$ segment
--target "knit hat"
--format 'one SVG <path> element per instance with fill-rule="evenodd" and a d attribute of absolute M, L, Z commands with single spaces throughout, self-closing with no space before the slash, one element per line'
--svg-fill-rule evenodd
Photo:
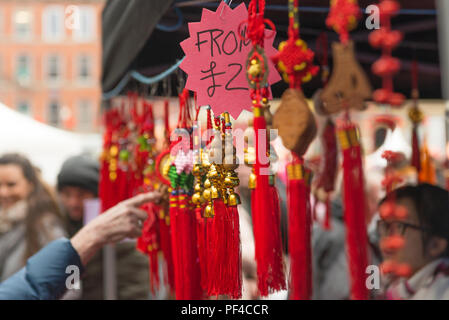
<path fill-rule="evenodd" d="M 91 191 L 96 197 L 98 195 L 99 173 L 99 163 L 92 159 L 87 156 L 81 155 L 77 155 L 69 158 L 64 162 L 60 171 L 57 177 L 57 188 L 59 191 L 65 186 L 74 186 Z"/>

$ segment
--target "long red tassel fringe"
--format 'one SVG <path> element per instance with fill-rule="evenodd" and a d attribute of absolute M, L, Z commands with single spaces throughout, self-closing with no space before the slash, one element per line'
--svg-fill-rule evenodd
<path fill-rule="evenodd" d="M 343 155 L 343 173 L 344 195 L 344 217 L 346 225 L 346 241 L 348 253 L 348 264 L 350 272 L 351 284 L 351 299 L 363 300 L 368 298 L 368 292 L 365 284 L 366 276 L 366 268 L 368 263 L 367 250 L 367 238 L 365 218 L 365 202 L 364 183 L 360 147 L 355 126 L 350 122 L 345 124 L 339 129 L 338 133 Z"/>
<path fill-rule="evenodd" d="M 310 192 L 305 179 L 305 173 L 302 163 L 297 159 L 287 166 L 288 186 L 288 206 L 289 228 L 289 251 L 291 268 L 290 273 L 291 299 L 298 300 L 309 300 L 312 296 L 312 281 L 311 242 L 311 226 L 312 220 L 310 202 L 309 203 Z"/>
<path fill-rule="evenodd" d="M 256 162 L 254 166 L 256 177 L 256 187 L 252 192 L 252 211 L 255 245 L 255 255 L 257 264 L 258 288 L 261 296 L 266 296 L 270 293 L 280 290 L 285 289 L 285 277 L 283 268 L 281 239 L 280 232 L 279 204 L 267 203 L 266 199 L 274 199 L 275 191 L 274 187 L 270 190 L 268 170 L 268 164 L 261 164 L 258 156 L 256 156 Z M 254 116 L 254 123 L 256 151 L 256 155 L 262 154 L 259 149 L 262 145 L 266 144 L 266 140 L 260 142 L 259 131 L 266 130 L 266 123 L 263 116 Z"/>

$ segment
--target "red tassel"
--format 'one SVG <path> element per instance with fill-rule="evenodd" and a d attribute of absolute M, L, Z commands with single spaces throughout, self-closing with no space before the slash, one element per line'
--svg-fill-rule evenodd
<path fill-rule="evenodd" d="M 197 230 L 198 252 L 200 262 L 201 276 L 201 286 L 203 290 L 207 292 L 209 278 L 208 277 L 208 270 L 209 266 L 208 261 L 207 224 L 208 226 L 209 219 L 202 217 L 202 208 L 198 206 L 195 210 L 195 214 L 197 221 Z"/>
<path fill-rule="evenodd" d="M 416 124 L 413 124 L 412 135 L 412 148 L 411 165 L 416 168 L 418 175 L 421 170 L 421 169 L 420 148 L 419 143 L 417 131 L 418 127 Z"/>
<path fill-rule="evenodd" d="M 330 196 L 328 193 L 326 197 L 325 207 L 326 213 L 325 211 L 324 229 L 326 230 L 330 230 L 331 228 L 331 209 Z"/>
<path fill-rule="evenodd" d="M 174 274 L 174 265 L 172 253 L 171 237 L 170 222 L 170 216 L 166 212 L 164 208 L 159 208 L 158 211 L 159 222 L 160 240 L 160 244 L 163 255 L 165 261 L 164 276 L 164 281 L 169 287 L 171 292 L 174 292 L 175 287 Z"/>
<path fill-rule="evenodd" d="M 310 191 L 307 185 L 304 175 L 305 173 L 301 162 L 297 159 L 287 166 L 288 186 L 288 196 L 289 238 L 289 249 L 291 269 L 290 273 L 291 299 L 298 300 L 307 300 L 311 299 L 312 293 L 311 238 L 311 214 L 309 198 L 310 196 Z"/>
<path fill-rule="evenodd" d="M 231 254 L 230 263 L 231 268 L 230 272 L 231 276 L 230 283 L 232 284 L 230 296 L 234 299 L 240 299 L 242 296 L 242 251 L 241 247 L 240 236 L 239 215 L 237 207 L 229 206 L 227 208 L 230 219 L 232 230 L 230 239 L 231 243 L 230 254 Z"/>
<path fill-rule="evenodd" d="M 326 205 L 326 209 L 324 225 L 324 229 L 328 230 L 332 227 L 330 226 L 331 214 L 331 207 L 329 202 L 330 194 L 334 189 L 334 187 L 337 171 L 338 157 L 336 135 L 335 130 L 335 126 L 331 119 L 328 118 L 322 137 L 323 152 L 324 158 L 322 162 L 320 175 L 318 185 L 319 188 L 323 188 L 327 194 Z"/>
<path fill-rule="evenodd" d="M 207 291 L 209 296 L 228 295 L 233 299 L 237 299 L 241 298 L 242 290 L 241 263 L 241 255 L 238 218 L 238 213 L 236 207 L 227 207 L 221 199 L 214 200 L 214 212 L 215 216 L 210 220 L 210 229 L 208 242 L 209 248 L 208 264 L 210 268 L 208 271 L 208 285 Z"/>
<path fill-rule="evenodd" d="M 197 246 L 195 217 L 189 208 L 186 194 L 172 194 L 170 197 L 170 217 L 172 225 L 172 244 L 175 269 L 175 287 L 176 299 L 181 300 L 202 299 L 201 278 L 199 260 Z"/>
<path fill-rule="evenodd" d="M 117 178 L 116 182 L 117 186 L 117 192 L 118 192 L 117 196 L 114 200 L 113 205 L 114 205 L 121 201 L 125 200 L 129 198 L 128 181 L 128 172 L 123 170 L 119 167 L 117 170 Z"/>
<path fill-rule="evenodd" d="M 267 143 L 266 138 L 261 142 L 260 132 L 266 129 L 266 123 L 263 116 L 255 116 L 254 121 L 256 156 L 256 162 L 254 166 L 254 171 L 256 175 L 256 187 L 253 191 L 252 210 L 257 268 L 258 280 L 258 288 L 261 296 L 266 296 L 270 293 L 280 290 L 285 289 L 285 279 L 283 267 L 278 207 L 272 203 L 268 203 L 265 201 L 275 194 L 272 189 L 270 194 L 269 176 L 268 169 L 269 164 L 261 164 L 258 154 L 266 154 L 266 147 Z M 259 150 L 261 145 L 265 147 L 264 153 Z"/>
<path fill-rule="evenodd" d="M 174 270 L 175 280 L 175 293 L 176 299 L 183 299 L 182 281 L 182 277 L 180 265 L 182 261 L 180 255 L 181 250 L 178 246 L 180 236 L 180 232 L 178 232 L 177 220 L 178 218 L 178 198 L 177 191 L 171 191 L 169 198 L 169 211 L 171 226 L 171 236 L 172 250 Z"/>
<path fill-rule="evenodd" d="M 159 234 L 158 225 L 154 222 L 156 222 L 156 213 L 151 205 L 145 205 L 141 208 L 148 212 L 148 217 L 145 221 L 142 230 L 142 236 L 138 238 L 137 243 L 137 249 L 148 256 L 149 260 L 150 288 L 154 295 L 160 286 L 159 269 L 158 252 L 159 254 Z"/>
<path fill-rule="evenodd" d="M 363 175 L 360 147 L 355 126 L 351 123 L 346 123 L 340 128 L 338 133 L 343 155 L 344 213 L 344 217 L 346 225 L 346 242 L 348 253 L 348 263 L 350 271 L 351 285 L 351 298 L 359 300 L 368 299 L 368 292 L 365 283 L 366 275 L 365 271 L 367 266 L 367 239 L 365 217 L 365 199 Z"/>

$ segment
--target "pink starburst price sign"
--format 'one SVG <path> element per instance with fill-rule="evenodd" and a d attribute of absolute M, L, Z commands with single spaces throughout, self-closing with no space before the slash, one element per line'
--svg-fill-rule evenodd
<path fill-rule="evenodd" d="M 197 93 L 198 105 L 209 105 L 215 114 L 220 114 L 226 111 L 230 113 L 232 117 L 236 119 L 244 109 L 251 110 L 251 102 L 245 67 L 247 57 L 252 46 L 246 36 L 247 24 L 242 22 L 248 18 L 248 12 L 244 2 L 232 10 L 226 3 L 222 2 L 215 12 L 203 8 L 201 21 L 188 24 L 190 37 L 180 44 L 186 56 L 180 67 L 188 74 L 186 88 Z M 275 32 L 266 28 L 264 45 L 268 63 L 268 81 L 270 85 L 282 80 L 270 58 L 278 52 L 273 46 Z"/>

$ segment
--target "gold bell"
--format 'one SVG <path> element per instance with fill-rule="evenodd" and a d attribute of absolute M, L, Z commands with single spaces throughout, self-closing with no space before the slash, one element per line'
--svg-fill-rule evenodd
<path fill-rule="evenodd" d="M 255 173 L 251 173 L 249 179 L 248 185 L 249 189 L 255 189 L 256 187 L 256 177 Z"/>
<path fill-rule="evenodd" d="M 214 186 L 213 185 L 210 189 L 211 199 L 216 199 L 220 197 L 220 194 L 218 189 Z"/>
<path fill-rule="evenodd" d="M 211 206 L 210 204 L 206 206 L 204 210 L 204 217 L 209 218 L 213 217 L 214 215 L 212 204 Z"/>
<path fill-rule="evenodd" d="M 232 178 L 228 175 L 224 180 L 223 183 L 224 181 L 224 186 L 227 188 L 232 188 L 234 185 Z"/>
<path fill-rule="evenodd" d="M 236 206 L 242 203 L 241 202 L 239 195 L 235 193 L 231 193 L 228 198 L 228 205 L 231 206 Z"/>
<path fill-rule="evenodd" d="M 218 177 L 218 173 L 214 164 L 213 163 L 210 167 L 208 174 L 208 178 L 213 179 L 219 178 Z"/>
<path fill-rule="evenodd" d="M 261 67 L 259 61 L 255 59 L 254 58 L 251 62 L 251 66 L 249 67 L 248 72 L 251 76 L 256 77 L 261 73 Z"/>
<path fill-rule="evenodd" d="M 196 205 L 200 205 L 201 203 L 201 194 L 199 193 L 194 193 L 192 197 L 192 203 Z"/>
<path fill-rule="evenodd" d="M 207 190 L 206 188 L 203 192 L 203 198 L 206 200 L 210 200 L 211 198 L 211 190 L 209 187 Z"/>
<path fill-rule="evenodd" d="M 201 192 L 201 184 L 200 183 L 196 183 L 194 187 L 194 191 L 197 192 Z"/>
<path fill-rule="evenodd" d="M 204 182 L 204 188 L 207 189 L 211 187 L 211 183 L 209 179 L 206 179 Z"/>
<path fill-rule="evenodd" d="M 201 169 L 200 165 L 196 164 L 197 165 L 194 165 L 192 173 L 193 175 L 197 176 L 201 175 Z"/>

